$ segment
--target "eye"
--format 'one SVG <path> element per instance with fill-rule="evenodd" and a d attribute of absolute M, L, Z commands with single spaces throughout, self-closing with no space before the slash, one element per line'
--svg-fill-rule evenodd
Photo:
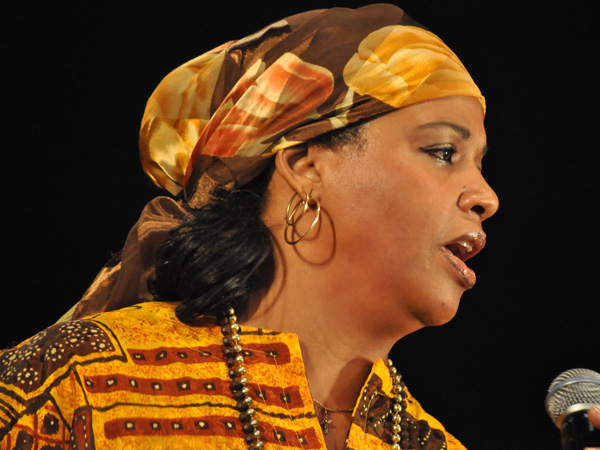
<path fill-rule="evenodd" d="M 427 147 L 421 147 L 420 150 L 427 154 L 428 154 L 439 160 L 452 164 L 453 162 L 453 157 L 457 152 L 456 148 L 452 145 L 446 145 Z"/>

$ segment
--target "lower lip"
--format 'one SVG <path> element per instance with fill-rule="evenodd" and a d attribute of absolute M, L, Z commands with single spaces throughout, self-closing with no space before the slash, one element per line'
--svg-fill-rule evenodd
<path fill-rule="evenodd" d="M 475 272 L 466 265 L 462 260 L 457 257 L 446 247 L 442 247 L 442 251 L 450 263 L 460 275 L 462 280 L 466 283 L 466 287 L 471 288 L 475 285 L 476 281 L 476 276 Z"/>

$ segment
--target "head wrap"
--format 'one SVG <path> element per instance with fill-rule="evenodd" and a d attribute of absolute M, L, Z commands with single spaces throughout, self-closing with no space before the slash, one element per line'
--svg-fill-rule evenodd
<path fill-rule="evenodd" d="M 309 140 L 326 133 L 414 103 L 443 97 L 462 95 L 476 97 L 485 111 L 485 101 L 462 63 L 441 39 L 414 21 L 395 5 L 377 4 L 355 9 L 337 8 L 311 11 L 295 15 L 275 23 L 245 38 L 222 45 L 178 67 L 165 77 L 149 99 L 143 116 L 140 137 L 140 153 L 143 168 L 154 182 L 176 196 L 182 194 L 183 201 L 178 202 L 166 197 L 158 197 L 146 207 L 139 221 L 129 234 L 123 251 L 104 268 L 76 307 L 75 317 L 125 306 L 152 299 L 146 288 L 146 280 L 153 270 L 155 251 L 171 228 L 177 225 L 189 210 L 205 203 L 214 185 L 240 186 L 246 183 L 263 170 L 277 151 Z"/>

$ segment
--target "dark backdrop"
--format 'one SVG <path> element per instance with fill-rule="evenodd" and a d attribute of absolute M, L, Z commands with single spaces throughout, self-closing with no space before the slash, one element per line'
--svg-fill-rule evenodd
<path fill-rule="evenodd" d="M 600 371 L 600 355 L 596 208 L 599 146 L 598 131 L 598 14 L 578 0 L 556 9 L 525 2 L 443 1 L 409 0 L 399 4 L 413 17 L 440 35 L 461 58 L 481 88 L 489 103 L 486 123 L 491 151 L 484 164 L 489 180 L 501 198 L 500 212 L 486 223 L 490 244 L 472 263 L 478 274 L 478 285 L 465 296 L 457 317 L 448 325 L 418 332 L 397 344 L 392 355 L 416 398 L 472 450 L 559 449 L 559 436 L 543 410 L 545 392 L 552 379 L 564 370 L 580 366 Z M 50 325 L 77 300 L 112 253 L 118 250 L 145 203 L 157 194 L 141 172 L 137 152 L 138 129 L 145 102 L 157 83 L 173 68 L 227 40 L 242 37 L 276 19 L 307 9 L 334 6 L 357 6 L 365 2 L 277 2 L 277 7 L 259 2 L 213 2 L 196 0 L 130 1 L 38 2 L 1 7 L 4 35 L 2 61 L 2 168 L 4 192 L 1 327 L 0 346 L 11 345 Z"/>

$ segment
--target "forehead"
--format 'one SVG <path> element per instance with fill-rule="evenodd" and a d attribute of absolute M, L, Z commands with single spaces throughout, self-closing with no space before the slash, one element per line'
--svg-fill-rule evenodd
<path fill-rule="evenodd" d="M 475 98 L 463 96 L 441 98 L 419 103 L 399 109 L 370 121 L 366 126 L 373 137 L 389 135 L 396 136 L 400 134 L 423 135 L 437 133 L 448 133 L 453 134 L 462 139 L 467 140 L 471 139 L 485 142 L 485 129 L 483 123 L 484 117 L 482 107 Z"/>

